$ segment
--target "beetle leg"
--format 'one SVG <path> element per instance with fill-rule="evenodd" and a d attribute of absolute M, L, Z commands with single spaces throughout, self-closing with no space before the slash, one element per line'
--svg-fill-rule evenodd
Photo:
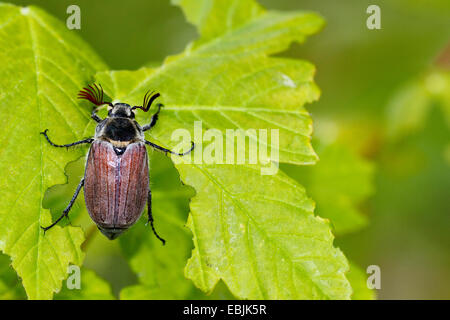
<path fill-rule="evenodd" d="M 159 104 L 157 105 L 158 109 L 157 112 L 153 115 L 149 124 L 143 126 L 143 131 L 146 131 L 152 128 L 156 123 L 157 122 L 159 113 L 161 109 L 162 106 L 163 108 L 163 104 Z"/>
<path fill-rule="evenodd" d="M 150 223 L 152 230 L 154 234 L 163 244 L 164 246 L 166 241 L 158 235 L 156 231 L 154 226 L 154 222 L 152 214 L 151 204 L 152 200 L 151 195 L 151 191 L 149 188 L 148 193 L 148 198 L 147 202 L 148 210 L 148 222 L 146 223 Z"/>
<path fill-rule="evenodd" d="M 102 121 L 104 120 L 102 119 L 95 113 L 95 109 L 94 109 L 91 114 L 91 118 L 98 123 Z"/>
<path fill-rule="evenodd" d="M 76 199 L 80 191 L 84 184 L 84 178 L 83 178 L 78 185 L 76 190 L 72 198 L 67 207 L 63 210 L 63 214 L 54 222 L 49 226 L 47 227 L 41 227 L 44 231 L 44 233 L 48 230 L 55 226 L 57 223 L 65 217 L 68 217 L 68 214 Z"/>
<path fill-rule="evenodd" d="M 194 148 L 195 146 L 194 142 L 191 141 L 191 148 L 187 151 L 183 153 L 177 153 L 165 148 L 164 148 L 149 141 L 145 140 L 145 144 L 149 145 L 154 148 L 162 151 L 166 153 L 169 153 L 177 155 L 182 156 L 189 154 Z"/>
<path fill-rule="evenodd" d="M 90 138 L 75 142 L 70 144 L 60 145 L 54 144 L 49 138 L 47 134 L 48 129 L 46 129 L 42 132 L 39 133 L 43 135 L 44 135 L 46 139 L 50 144 L 51 145 L 55 147 L 68 147 L 66 148 L 80 144 L 87 143 L 91 143 L 95 140 L 92 138 Z"/>

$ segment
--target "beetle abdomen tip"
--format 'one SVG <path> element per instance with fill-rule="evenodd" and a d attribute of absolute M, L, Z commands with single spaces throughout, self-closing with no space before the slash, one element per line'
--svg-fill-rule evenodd
<path fill-rule="evenodd" d="M 98 229 L 110 240 L 114 240 L 115 239 L 125 231 L 128 229 L 124 228 L 103 228 L 99 226 L 98 225 Z"/>

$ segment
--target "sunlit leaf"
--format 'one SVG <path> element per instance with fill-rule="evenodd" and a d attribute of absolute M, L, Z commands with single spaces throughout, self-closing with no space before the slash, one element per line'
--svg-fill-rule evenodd
<path fill-rule="evenodd" d="M 375 290 L 368 288 L 367 283 L 368 274 L 367 274 L 359 267 L 353 263 L 350 263 L 350 270 L 347 275 L 348 280 L 349 280 L 353 290 L 352 296 L 352 300 L 372 300 L 376 299 L 376 295 Z"/>
<path fill-rule="evenodd" d="M 67 275 L 68 263 L 81 264 L 83 257 L 80 247 L 83 240 L 83 234 L 80 228 L 57 226 L 45 234 L 40 227 L 51 224 L 51 213 L 41 206 L 46 189 L 55 184 L 65 182 L 64 169 L 65 164 L 81 156 L 85 151 L 78 149 L 68 151 L 51 147 L 39 133 L 48 127 L 50 136 L 58 143 L 69 143 L 81 139 L 86 135 L 89 118 L 89 109 L 82 107 L 76 99 L 76 93 L 91 77 L 96 71 L 106 68 L 91 49 L 63 24 L 39 9 L 32 7 L 22 8 L 0 3 L 0 100 L 2 111 L 0 134 L 3 147 L 0 153 L 1 195 L 2 203 L 7 204 L 0 208 L 0 250 L 12 257 L 13 267 L 21 278 L 29 299 L 49 299 L 61 286 L 61 282 Z"/>
<path fill-rule="evenodd" d="M 55 295 L 55 300 L 110 300 L 114 299 L 111 289 L 110 285 L 104 280 L 97 275 L 91 270 L 85 268 L 81 268 L 80 272 L 81 276 L 80 281 L 80 289 L 74 288 L 70 289 L 67 285 L 63 285 L 62 291 Z"/>
<path fill-rule="evenodd" d="M 201 37 L 178 56 L 169 57 L 160 68 L 98 73 L 97 77 L 113 100 L 139 105 L 146 91 L 152 89 L 161 93 L 164 106 L 159 122 L 146 138 L 167 147 L 172 147 L 171 135 L 175 129 L 183 128 L 193 133 L 193 121 L 202 121 L 203 129 L 216 128 L 223 132 L 227 129 L 279 129 L 279 146 L 274 140 L 268 143 L 269 150 L 278 149 L 280 161 L 296 164 L 313 164 L 317 158 L 310 144 L 311 120 L 303 105 L 317 99 L 319 92 L 313 81 L 314 68 L 309 62 L 280 58 L 272 58 L 267 55 L 285 50 L 293 41 L 302 42 L 306 36 L 318 31 L 324 22 L 317 14 L 305 12 L 267 12 L 253 1 L 178 1 L 185 10 L 188 19 L 199 27 Z M 261 175 L 262 165 L 183 164 L 176 161 L 176 167 L 183 182 L 194 187 L 196 195 L 191 201 L 188 225 L 194 235 L 194 249 L 184 272 L 202 291 L 211 292 L 221 278 L 237 298 L 300 299 L 337 299 L 350 298 L 351 290 L 345 275 L 349 265 L 341 252 L 333 246 L 333 237 L 327 222 L 313 214 L 313 203 L 300 185 L 280 172 L 273 175 Z M 143 124 L 149 121 L 150 115 L 140 113 L 137 120 Z M 201 142 L 195 136 L 196 148 L 193 153 L 203 152 Z"/>

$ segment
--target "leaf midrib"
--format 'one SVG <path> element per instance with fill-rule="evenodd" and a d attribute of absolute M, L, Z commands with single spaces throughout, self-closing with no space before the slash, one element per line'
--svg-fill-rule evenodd
<path fill-rule="evenodd" d="M 43 27 L 60 41 L 59 39 L 48 26 L 43 24 L 34 14 L 31 17 L 32 11 L 30 10 L 28 14 L 24 16 L 29 29 L 31 46 L 33 54 L 35 70 L 36 106 L 37 104 L 39 128 L 42 129 L 42 105 L 40 97 L 42 95 L 39 84 L 40 80 L 41 70 L 39 61 L 41 56 L 39 53 L 39 47 L 36 33 L 31 24 L 31 18 Z M 36 297 L 40 296 L 39 285 L 40 270 L 39 266 L 42 262 L 47 269 L 56 287 L 57 283 L 51 270 L 46 264 L 45 260 L 41 260 L 41 246 L 42 242 L 41 231 L 41 221 L 43 213 L 42 204 L 39 208 L 37 223 L 37 230 L 38 228 L 36 245 L 34 247 L 36 251 L 36 265 L 35 269 L 36 289 Z M 39 138 L 40 158 L 40 192 L 39 203 L 42 203 L 45 192 L 44 187 L 44 171 L 43 160 L 44 156 L 43 145 L 43 140 Z M 52 242 L 45 238 L 49 246 L 53 251 L 63 274 L 64 272 L 61 263 L 60 257 Z M 66 232 L 69 234 L 70 242 L 73 248 L 77 248 L 69 232 Z M 55 111 L 59 113 L 62 118 L 65 119 L 59 112 L 53 104 L 49 101 Z M 75 250 L 78 259 L 79 257 L 79 253 Z M 63 41 L 62 41 L 66 47 L 68 45 Z M 80 113 L 82 111 L 77 108 Z M 72 129 L 72 134 L 75 135 Z M 61 91 L 66 92 L 60 88 Z"/>
<path fill-rule="evenodd" d="M 39 81 L 38 53 L 38 48 L 36 44 L 37 39 L 30 21 L 25 15 L 25 19 L 29 29 L 31 45 L 34 58 L 35 74 L 36 75 L 35 79 L 36 101 L 38 111 L 39 119 L 38 117 L 39 124 L 39 128 L 42 128 L 42 119 L 41 108 L 42 108 L 39 96 L 40 96 Z M 39 274 L 40 270 L 39 266 L 40 256 L 41 239 L 40 234 L 40 228 L 42 212 L 42 207 L 40 204 L 38 215 L 38 219 L 36 219 L 38 222 L 37 226 L 38 230 L 37 235 L 37 244 L 35 282 L 35 291 L 36 296 L 39 296 Z M 43 179 L 44 175 L 43 168 L 43 150 L 42 139 L 39 139 L 40 155 L 40 190 L 39 203 L 42 203 L 42 196 L 45 192 L 44 187 L 44 183 Z"/>

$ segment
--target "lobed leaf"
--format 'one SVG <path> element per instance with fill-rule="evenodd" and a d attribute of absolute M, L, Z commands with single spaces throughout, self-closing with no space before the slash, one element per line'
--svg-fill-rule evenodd
<path fill-rule="evenodd" d="M 3 148 L 0 152 L 1 202 L 11 204 L 0 208 L 0 250 L 12 257 L 13 267 L 21 278 L 29 299 L 50 299 L 61 286 L 61 282 L 67 275 L 68 263 L 81 264 L 84 255 L 80 248 L 84 238 L 80 228 L 70 227 L 62 228 L 57 226 L 45 234 L 41 228 L 51 223 L 51 213 L 42 207 L 44 194 L 48 187 L 65 181 L 63 165 L 80 157 L 85 151 L 78 149 L 68 151 L 51 147 L 39 133 L 45 129 L 49 129 L 49 135 L 58 143 L 69 143 L 81 139 L 86 133 L 90 121 L 88 109 L 84 109 L 75 98 L 77 91 L 87 83 L 95 72 L 106 67 L 91 49 L 63 24 L 36 7 L 20 7 L 0 3 L 0 95 L 0 103 L 3 113 L 0 122 L 0 135 Z"/>
<path fill-rule="evenodd" d="M 172 148 L 171 136 L 174 130 L 182 128 L 193 132 L 193 121 L 202 121 L 204 129 L 216 128 L 223 132 L 227 129 L 279 129 L 279 146 L 273 140 L 268 145 L 269 150 L 278 149 L 280 161 L 296 164 L 311 164 L 318 160 L 310 144 L 311 120 L 303 105 L 318 99 L 319 91 L 313 80 L 314 68 L 309 62 L 280 58 L 272 58 L 267 55 L 285 50 L 294 41 L 301 42 L 309 35 L 319 30 L 323 23 L 321 18 L 314 13 L 298 12 L 286 13 L 265 11 L 254 1 L 179 1 L 189 20 L 197 25 L 202 36 L 181 54 L 167 59 L 161 67 L 153 69 L 146 68 L 135 71 L 115 71 L 99 73 L 97 79 L 113 99 L 138 105 L 147 90 L 152 89 L 161 93 L 164 105 L 159 122 L 151 132 L 150 140 Z M 184 272 L 202 291 L 211 292 L 221 278 L 233 294 L 239 298 L 258 299 L 339 299 L 350 298 L 351 288 L 345 276 L 349 266 L 341 251 L 333 246 L 333 238 L 327 221 L 313 215 L 313 202 L 306 196 L 304 188 L 281 172 L 271 176 L 261 176 L 261 164 L 255 165 L 188 164 L 175 161 L 182 181 L 194 187 L 197 193 L 191 202 L 188 224 L 194 236 L 194 249 Z M 149 121 L 151 115 L 141 113 L 137 119 L 143 124 Z M 197 140 L 194 153 L 202 152 L 201 141 Z"/>
<path fill-rule="evenodd" d="M 307 197 L 303 188 L 288 177 L 280 173 L 273 176 L 261 176 L 258 166 L 200 166 L 178 165 L 183 181 L 200 191 L 191 202 L 191 214 L 187 223 L 194 234 L 195 249 L 186 269 L 186 274 L 201 290 L 210 291 L 221 277 L 233 293 L 240 298 L 267 299 L 340 299 L 348 297 L 351 290 L 343 274 L 347 269 L 347 263 L 341 251 L 332 246 L 333 238 L 327 221 L 313 215 L 313 202 Z"/>

